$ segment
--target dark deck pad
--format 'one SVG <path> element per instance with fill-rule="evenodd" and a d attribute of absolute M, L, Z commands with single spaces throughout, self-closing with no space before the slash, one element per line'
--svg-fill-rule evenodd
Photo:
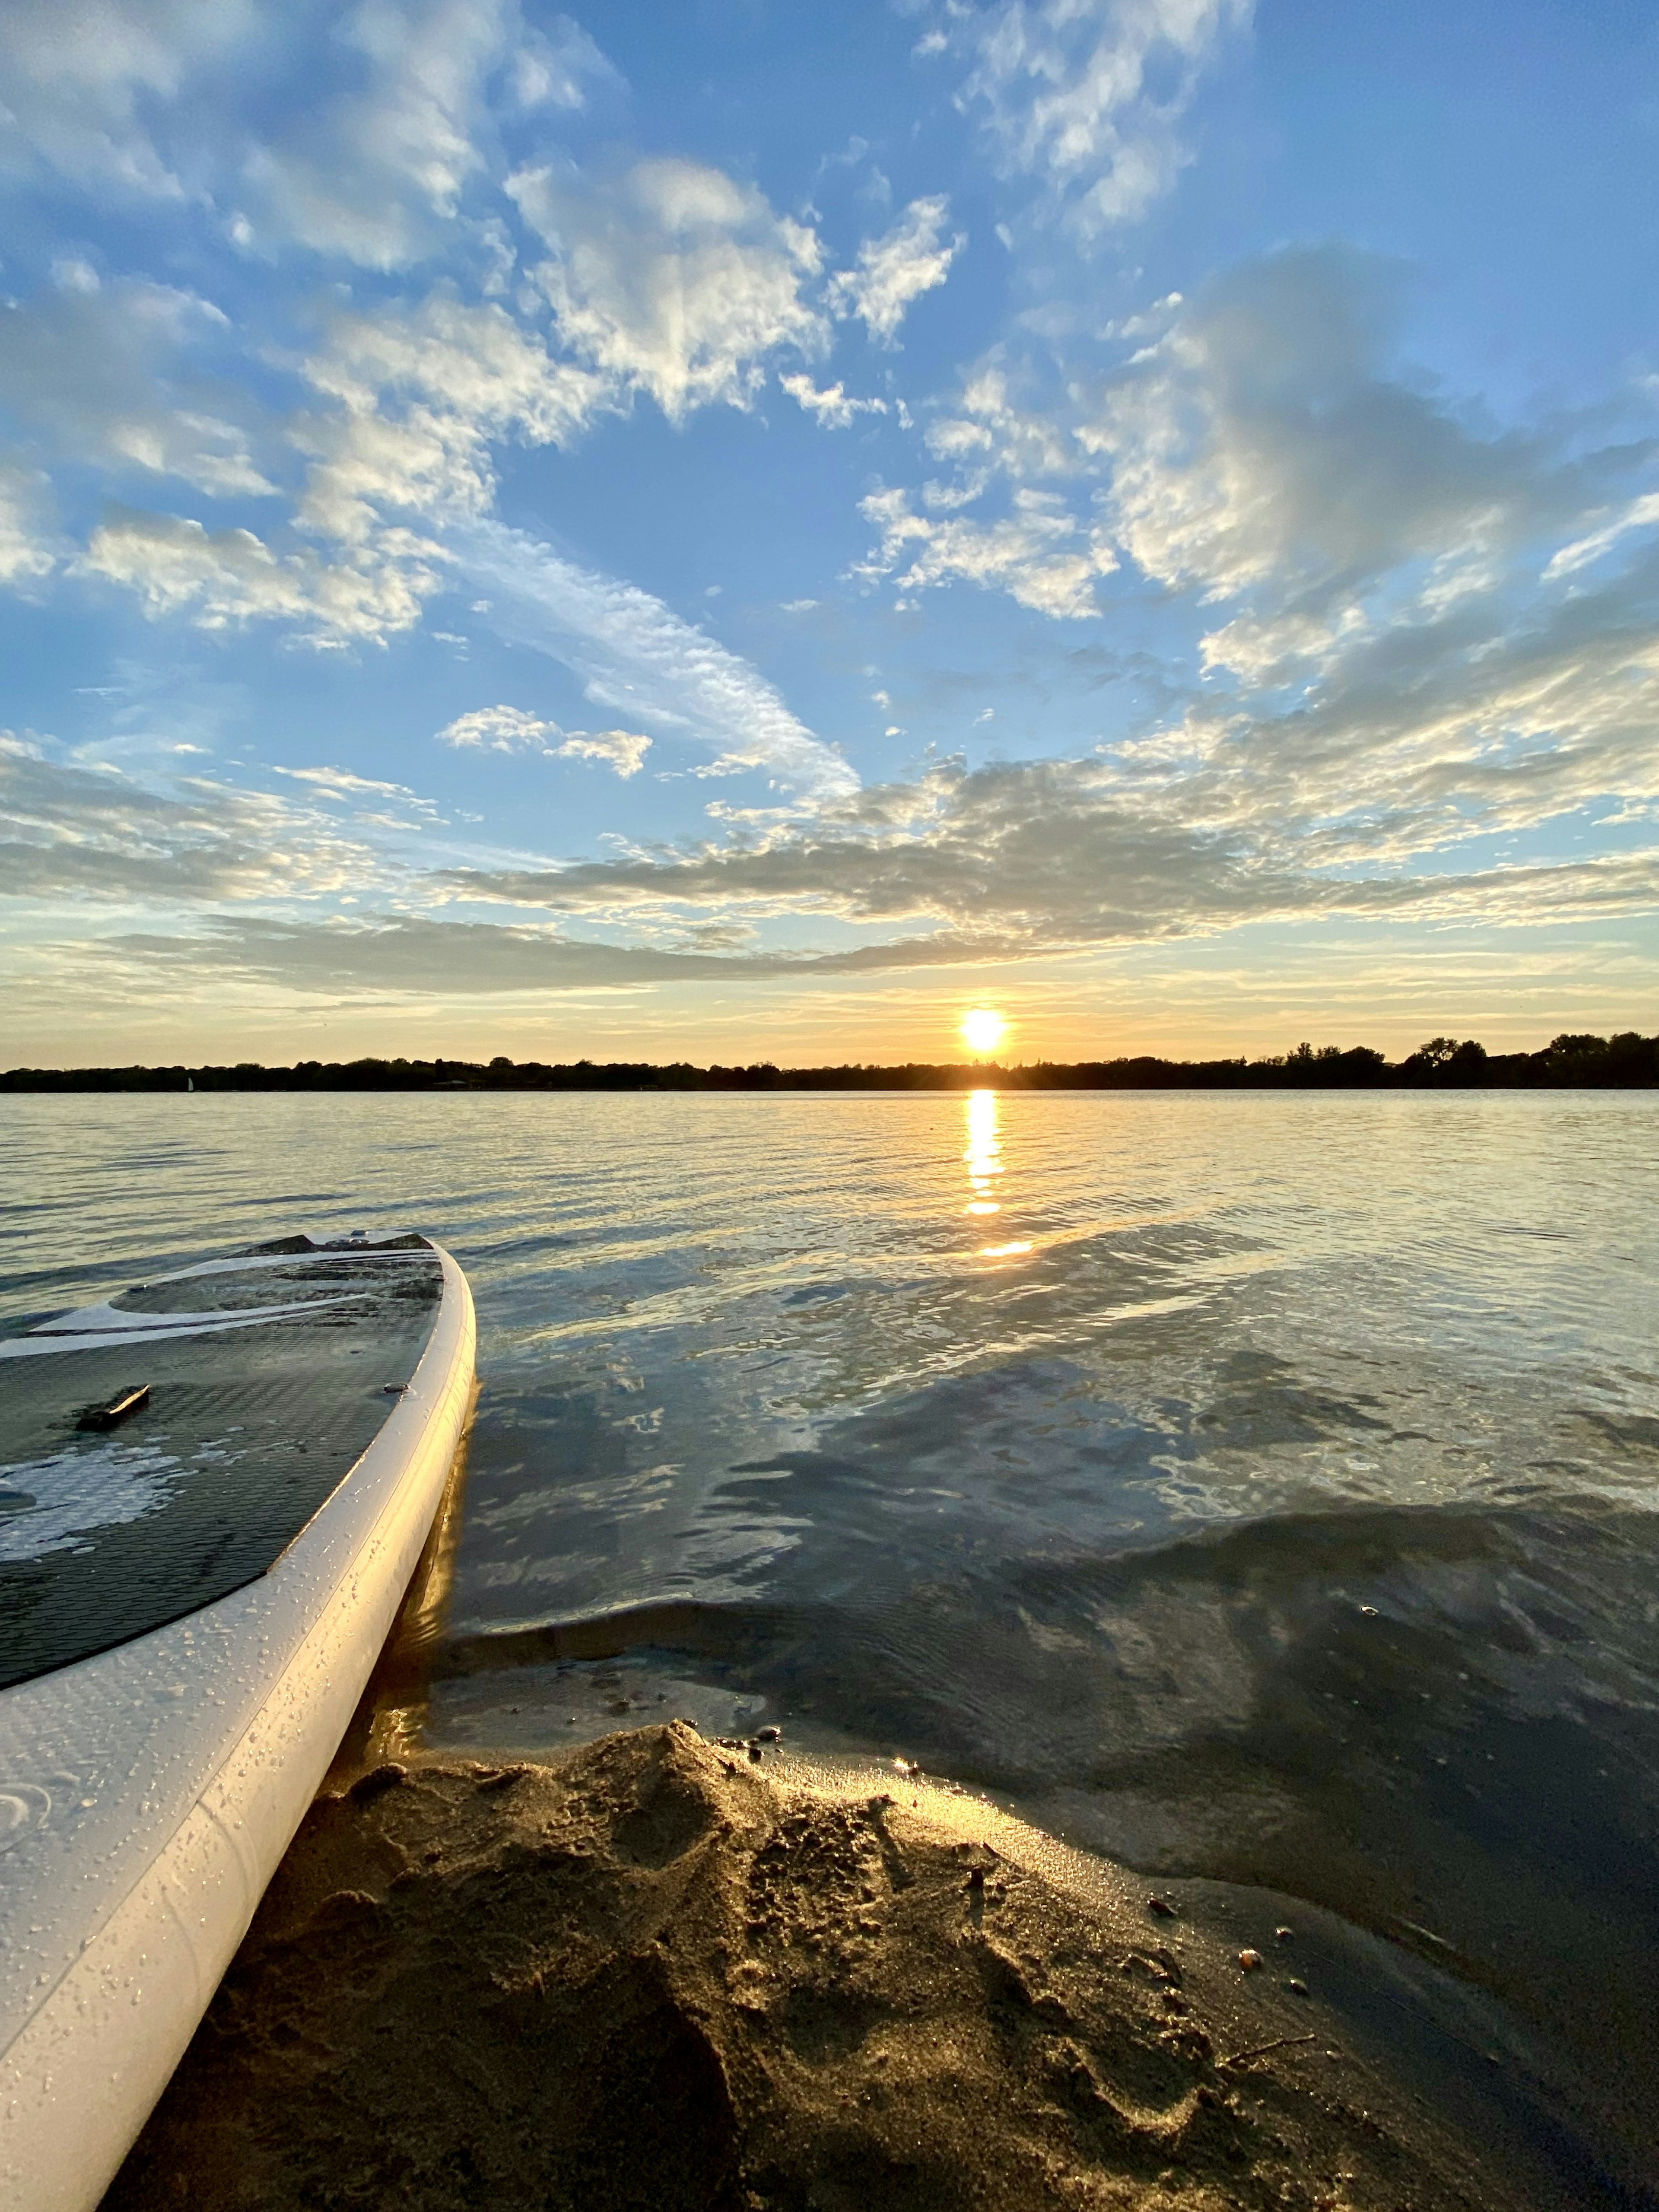
<path fill-rule="evenodd" d="M 301 1237 L 234 1256 L 270 1256 L 277 1265 L 137 1288 L 111 1301 L 121 1314 L 232 1314 L 301 1303 L 309 1310 L 233 1329 L 0 1359 L 0 1687 L 30 1678 L 124 1643 L 222 1597 L 266 1571 L 338 1485 L 383 1425 L 428 1342 L 441 1290 L 441 1263 L 422 1239 L 366 1247 L 313 1246 Z M 146 1383 L 148 1400 L 105 1431 L 79 1426 L 89 1408 L 108 1407 Z"/>

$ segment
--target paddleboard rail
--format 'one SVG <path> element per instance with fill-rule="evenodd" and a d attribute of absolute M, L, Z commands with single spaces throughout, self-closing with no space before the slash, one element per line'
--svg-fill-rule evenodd
<path fill-rule="evenodd" d="M 18 2212 L 93 2212 L 190 2040 L 341 1740 L 400 1604 L 447 1482 L 471 1401 L 477 1322 L 465 1278 L 449 1253 L 431 1246 L 442 1268 L 442 1290 L 427 1346 L 370 1444 L 267 1572 L 228 1595 L 130 1642 L 0 1691 L 0 2199 Z"/>

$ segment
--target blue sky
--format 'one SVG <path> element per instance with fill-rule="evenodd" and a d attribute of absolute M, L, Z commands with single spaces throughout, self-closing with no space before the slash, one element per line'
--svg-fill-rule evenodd
<path fill-rule="evenodd" d="M 1534 1044 L 1562 1028 L 1654 1027 L 1659 674 L 1658 18 L 1638 5 L 1260 4 L 1240 0 L 928 0 L 806 10 L 751 0 L 556 13 L 521 0 L 9 0 L 0 70 L 0 885 L 11 1062 L 421 1053 L 804 1060 L 946 1056 L 965 1005 L 1003 1006 L 1017 1056 L 1282 1048 L 1302 1037 L 1406 1048 L 1436 1030 Z"/>

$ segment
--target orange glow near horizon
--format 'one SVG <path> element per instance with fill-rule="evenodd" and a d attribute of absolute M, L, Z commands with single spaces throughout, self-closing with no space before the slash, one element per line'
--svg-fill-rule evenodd
<path fill-rule="evenodd" d="M 1008 1024 L 1003 1015 L 992 1008 L 976 1007 L 965 1013 L 959 1023 L 959 1031 L 969 1048 L 976 1055 L 986 1055 L 994 1051 L 1006 1035 Z"/>

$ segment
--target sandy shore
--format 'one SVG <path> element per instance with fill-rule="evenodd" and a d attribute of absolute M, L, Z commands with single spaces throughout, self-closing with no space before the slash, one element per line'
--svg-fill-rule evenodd
<path fill-rule="evenodd" d="M 958 2208 L 1288 2207 L 1376 2212 L 1532 2205 L 1474 2141 L 1354 2051 L 1317 1991 L 1300 1989 L 1298 1932 L 1254 1946 L 1185 1901 L 1161 1912 L 1141 1880 L 1057 1846 L 976 1800 L 900 1778 L 766 1766 L 678 1723 L 606 1737 L 549 1765 L 386 1765 L 315 1805 L 174 2082 L 106 2201 L 106 2212 L 337 2207 L 569 2212 L 958 2212 Z"/>

